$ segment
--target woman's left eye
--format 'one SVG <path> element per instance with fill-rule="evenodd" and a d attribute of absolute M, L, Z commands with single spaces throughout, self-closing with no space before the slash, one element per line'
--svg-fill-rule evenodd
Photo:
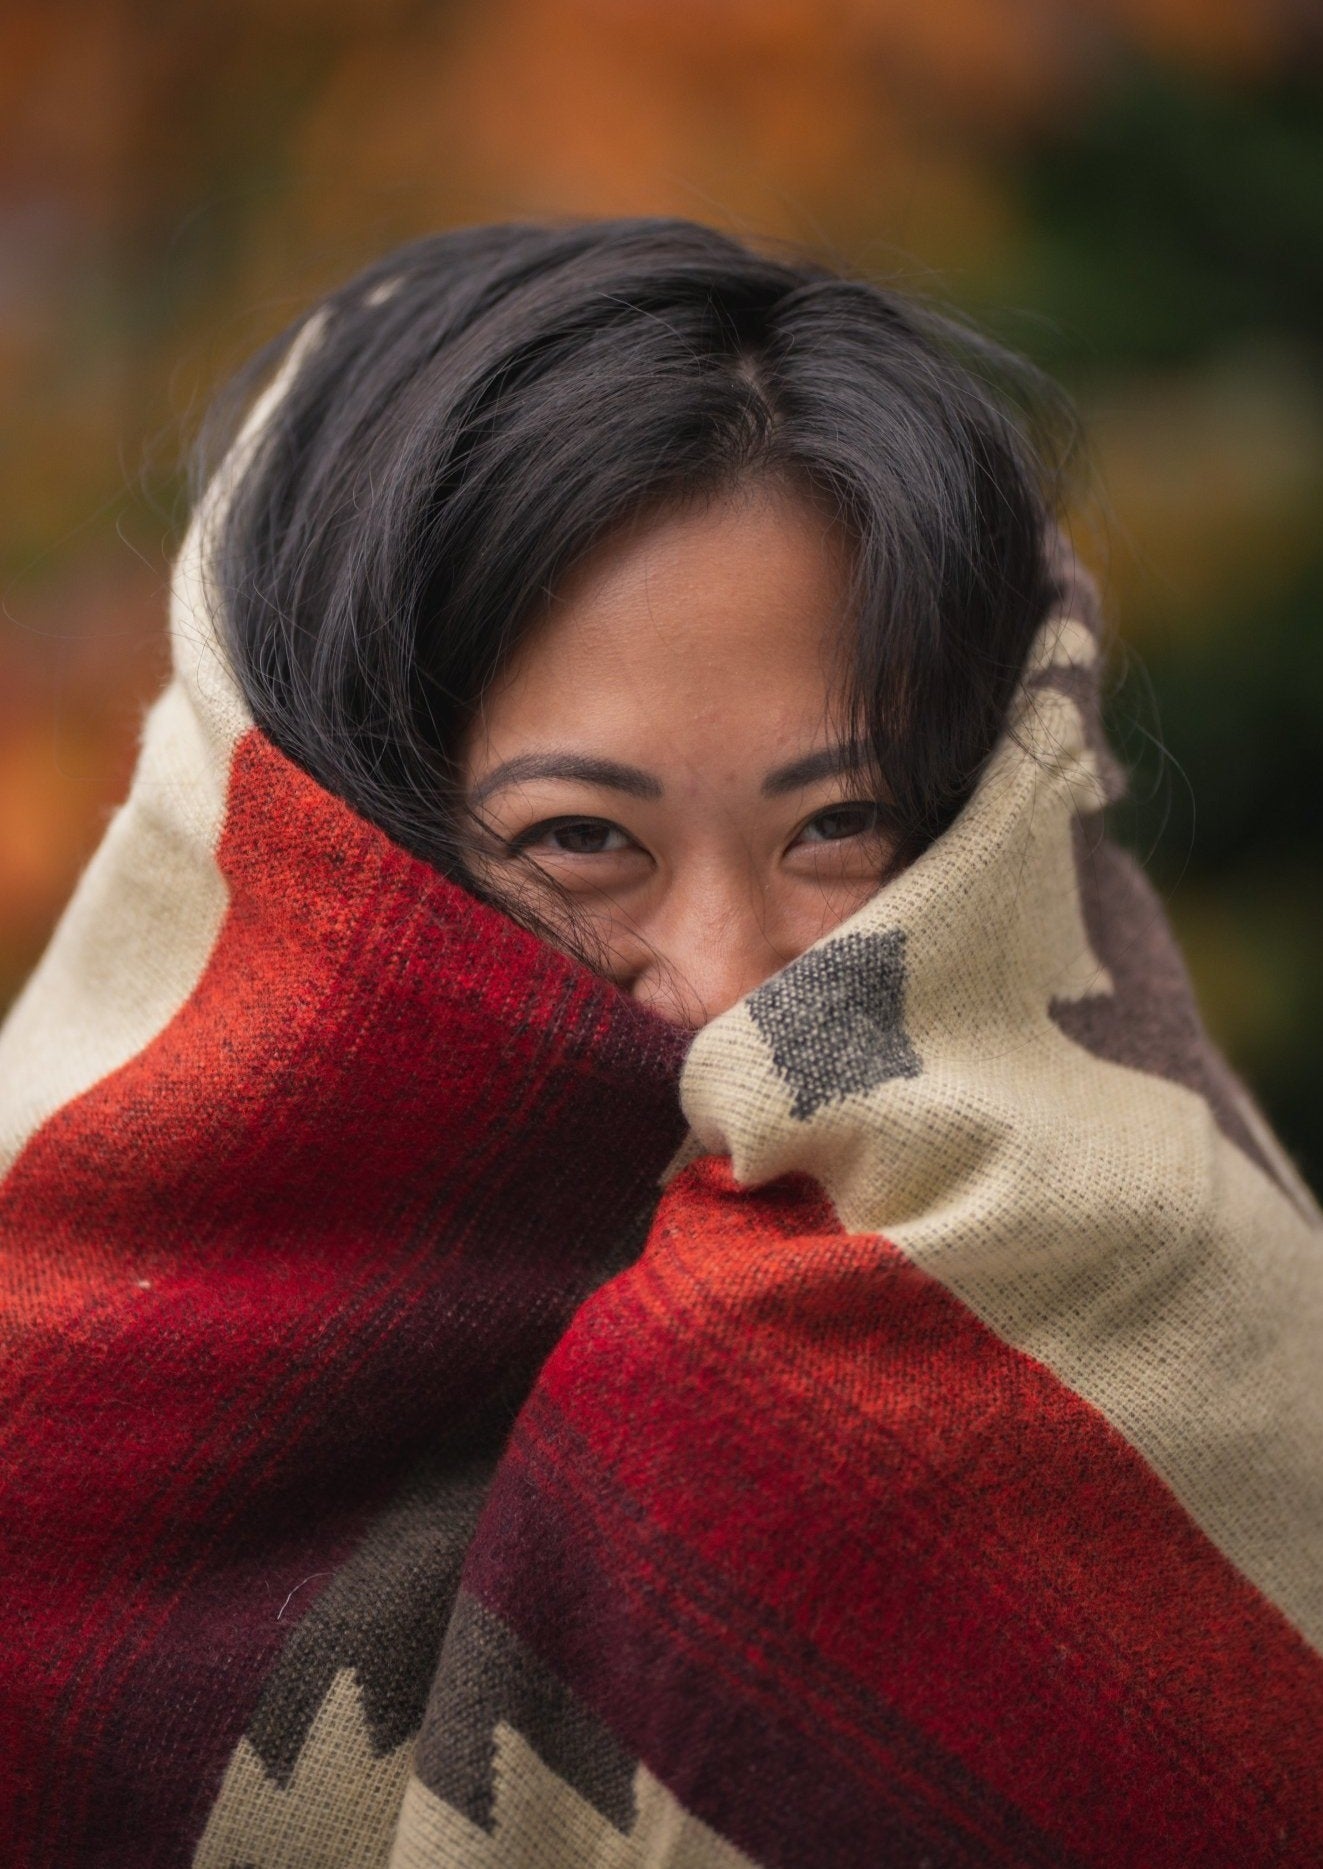
<path fill-rule="evenodd" d="M 861 801 L 838 805 L 817 814 L 804 825 L 797 838 L 798 842 L 816 843 L 835 842 L 876 832 L 879 822 L 879 808 L 873 803 Z"/>

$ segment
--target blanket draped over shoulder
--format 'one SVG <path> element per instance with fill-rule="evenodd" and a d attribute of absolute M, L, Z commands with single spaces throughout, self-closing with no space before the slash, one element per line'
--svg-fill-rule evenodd
<path fill-rule="evenodd" d="M 250 721 L 219 649 L 204 502 L 176 569 L 173 683 L 149 716 L 136 781 L 0 1041 L 0 1863 L 216 1869 L 606 1869 L 993 1864 L 1248 1865 L 1323 1862 L 1323 1221 L 1287 1159 L 1203 1032 L 1159 903 L 1101 824 L 1118 782 L 1098 728 L 1099 639 L 1087 583 L 1067 569 L 997 752 L 956 825 L 854 917 L 689 1040 L 403 852 L 283 757 Z"/>

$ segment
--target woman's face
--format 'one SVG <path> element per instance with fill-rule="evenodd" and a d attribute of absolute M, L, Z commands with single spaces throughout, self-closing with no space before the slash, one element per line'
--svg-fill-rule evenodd
<path fill-rule="evenodd" d="M 633 996 L 673 1022 L 694 1028 L 716 1016 L 860 907 L 879 886 L 893 853 L 876 820 L 877 777 L 851 743 L 841 710 L 841 647 L 849 563 L 840 533 L 809 503 L 779 488 L 763 487 L 651 517 L 600 545 L 559 589 L 488 693 L 463 749 L 467 803 L 478 820 L 468 861 L 497 897 L 529 912 Z"/>

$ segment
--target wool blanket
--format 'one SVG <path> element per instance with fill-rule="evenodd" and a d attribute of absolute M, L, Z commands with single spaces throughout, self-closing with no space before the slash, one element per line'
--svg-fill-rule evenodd
<path fill-rule="evenodd" d="M 0 1041 L 0 1604 L 0 1863 L 215 1869 L 646 1869 L 876 1869 L 876 1865 L 1265 1865 L 1323 1861 L 1323 1221 L 1288 1160 L 1204 1034 L 1158 901 L 1101 826 L 1117 778 L 1098 729 L 1099 633 L 1085 581 L 1065 573 L 994 759 L 958 822 L 866 908 L 689 1040 L 411 857 L 285 759 L 251 722 L 221 652 L 202 505 L 174 578 L 174 682 L 148 718 L 136 781 Z"/>

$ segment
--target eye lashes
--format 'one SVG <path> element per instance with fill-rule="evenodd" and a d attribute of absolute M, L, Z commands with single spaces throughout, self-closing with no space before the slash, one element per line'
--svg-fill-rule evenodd
<path fill-rule="evenodd" d="M 536 839 L 546 834 L 570 825 L 600 824 L 613 828 L 612 821 L 595 817 L 590 814 L 576 813 L 563 815 L 541 820 L 518 833 L 504 845 L 509 856 L 518 856 Z"/>

